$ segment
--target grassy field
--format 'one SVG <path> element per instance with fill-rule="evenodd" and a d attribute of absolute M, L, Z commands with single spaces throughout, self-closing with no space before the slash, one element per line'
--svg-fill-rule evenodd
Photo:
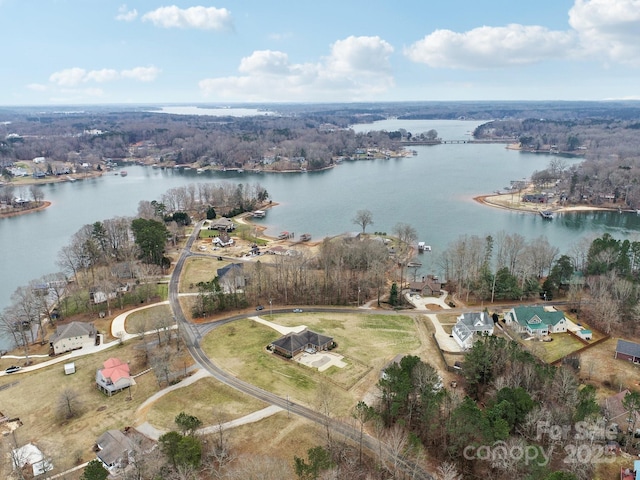
<path fill-rule="evenodd" d="M 333 367 L 324 372 L 281 358 L 268 352 L 264 347 L 281 336 L 273 329 L 250 320 L 241 320 L 215 330 L 204 339 L 203 347 L 209 356 L 228 370 L 244 380 L 282 396 L 287 395 L 294 401 L 317 408 L 323 397 L 330 396 L 337 412 L 342 415 L 348 415 L 349 410 L 357 399 L 350 393 L 350 389 L 367 374 L 377 374 L 389 360 L 399 353 L 408 353 L 420 347 L 412 318 L 404 316 L 372 315 L 289 314 L 291 315 L 273 315 L 273 322 L 286 326 L 305 325 L 317 332 L 332 336 L 339 346 L 333 352 L 343 355 L 348 367 L 341 369 Z"/>
<path fill-rule="evenodd" d="M 189 386 L 172 391 L 163 396 L 150 407 L 147 414 L 147 421 L 158 428 L 165 430 L 177 429 L 174 420 L 181 411 L 197 417 L 203 422 L 203 426 L 214 425 L 235 419 L 266 407 L 267 404 L 246 395 L 211 378 L 203 378 Z"/>
<path fill-rule="evenodd" d="M 218 269 L 229 263 L 226 261 L 218 261 L 216 257 L 189 257 L 185 263 L 184 270 L 180 278 L 179 292 L 197 292 L 196 284 L 200 282 L 208 282 L 215 278 Z"/>
<path fill-rule="evenodd" d="M 533 340 L 529 342 L 525 342 L 525 347 L 531 347 L 530 349 L 540 358 L 547 363 L 551 363 L 562 358 L 583 347 L 585 345 L 575 337 L 569 333 L 558 333 L 550 335 L 553 340 L 549 342 L 544 342 Z"/>
<path fill-rule="evenodd" d="M 142 332 L 151 330 L 157 325 L 173 325 L 174 323 L 172 311 L 169 305 L 158 305 L 131 313 L 126 319 L 125 330 L 130 333 Z"/>

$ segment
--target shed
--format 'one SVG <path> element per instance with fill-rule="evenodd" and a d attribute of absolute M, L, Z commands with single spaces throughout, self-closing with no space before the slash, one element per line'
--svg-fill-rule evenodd
<path fill-rule="evenodd" d="M 68 363 L 64 364 L 64 371 L 66 375 L 69 375 L 75 373 L 76 371 L 74 362 L 70 362 L 72 363 Z"/>

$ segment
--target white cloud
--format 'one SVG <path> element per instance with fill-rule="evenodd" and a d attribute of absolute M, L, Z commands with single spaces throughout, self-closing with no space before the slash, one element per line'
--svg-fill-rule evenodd
<path fill-rule="evenodd" d="M 38 92 L 43 92 L 47 90 L 49 86 L 45 85 L 36 83 L 32 83 L 27 85 L 27 88 L 30 90 Z"/>
<path fill-rule="evenodd" d="M 578 34 L 586 55 L 597 55 L 603 58 L 625 64 L 640 66 L 640 0 L 576 0 L 569 12 L 569 23 Z"/>
<path fill-rule="evenodd" d="M 405 55 L 411 60 L 418 63 L 424 63 L 432 67 L 459 68 L 476 69 L 531 64 L 547 59 L 566 57 L 576 46 L 575 36 L 572 32 L 552 31 L 540 26 L 527 26 L 516 24 L 511 24 L 505 27 L 492 27 L 484 26 L 462 33 L 458 33 L 448 30 L 437 30 L 405 49 Z"/>
<path fill-rule="evenodd" d="M 84 81 L 94 81 L 100 83 L 106 82 L 113 81 L 119 78 L 119 74 L 117 70 L 104 68 L 106 69 L 96 70 L 87 72 L 83 80 Z"/>
<path fill-rule="evenodd" d="M 184 9 L 174 6 L 161 7 L 143 15 L 143 21 L 150 21 L 156 26 L 167 28 L 191 28 L 207 30 L 215 30 L 219 31 L 232 29 L 232 19 L 229 9 L 221 8 L 197 6 Z"/>
<path fill-rule="evenodd" d="M 139 81 L 147 82 L 155 80 L 159 74 L 161 70 L 153 66 L 148 67 L 138 67 L 128 70 L 118 71 L 114 69 L 86 70 L 82 68 L 76 67 L 55 72 L 49 76 L 49 81 L 61 87 L 74 87 L 89 82 L 104 83 L 124 79 L 133 79 Z"/>
<path fill-rule="evenodd" d="M 87 71 L 81 68 L 75 67 L 74 68 L 66 69 L 56 72 L 50 75 L 49 80 L 54 83 L 60 86 L 67 87 L 75 86 L 85 81 L 86 81 Z"/>
<path fill-rule="evenodd" d="M 228 100 L 243 101 L 313 101 L 330 100 L 339 101 L 374 100 L 394 85 L 389 62 L 393 49 L 387 42 L 377 37 L 351 37 L 335 42 L 331 47 L 330 54 L 316 63 L 291 63 L 286 53 L 278 51 L 256 51 L 241 60 L 238 70 L 243 76 L 235 76 L 205 79 L 199 82 L 200 89 L 205 96 Z"/>
<path fill-rule="evenodd" d="M 159 68 L 152 66 L 150 67 L 137 67 L 129 70 L 125 70 L 121 71 L 120 75 L 124 78 L 129 78 L 137 80 L 143 82 L 147 82 L 154 81 L 160 73 L 161 71 Z"/>
<path fill-rule="evenodd" d="M 136 19 L 138 15 L 137 9 L 128 10 L 127 6 L 128 5 L 124 4 L 119 7 L 118 12 L 115 18 L 116 20 L 121 21 L 130 22 Z"/>

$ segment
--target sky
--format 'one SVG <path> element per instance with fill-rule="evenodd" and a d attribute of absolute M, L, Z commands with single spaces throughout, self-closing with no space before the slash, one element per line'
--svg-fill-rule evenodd
<path fill-rule="evenodd" d="M 640 99 L 640 0 L 403 0 L 399 1 L 367 0 L 246 0 L 182 1 L 142 0 L 125 3 L 108 0 L 0 0 L 0 39 L 3 45 L 0 67 L 0 106 L 111 104 L 199 104 L 408 101 L 573 100 Z"/>

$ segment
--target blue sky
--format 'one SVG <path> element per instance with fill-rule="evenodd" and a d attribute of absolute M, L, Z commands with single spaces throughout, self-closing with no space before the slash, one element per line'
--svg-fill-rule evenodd
<path fill-rule="evenodd" d="M 333 102 L 380 101 L 559 100 L 640 99 L 640 0 L 457 0 L 437 1 L 325 0 L 321 1 L 281 0 L 152 1 L 70 0 L 0 0 L 0 39 L 4 45 L 0 71 L 0 105 L 27 105 L 145 103 Z"/>

